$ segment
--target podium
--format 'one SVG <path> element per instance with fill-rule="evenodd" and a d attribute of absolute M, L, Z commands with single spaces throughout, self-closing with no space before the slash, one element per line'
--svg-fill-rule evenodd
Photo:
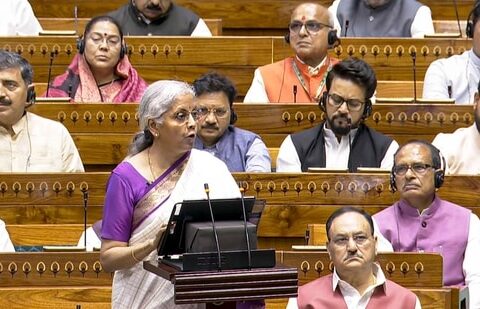
<path fill-rule="evenodd" d="M 298 273 L 296 268 L 278 265 L 272 268 L 260 268 L 249 270 L 245 269 L 241 269 L 217 271 L 200 271 L 184 272 L 158 261 L 143 261 L 143 268 L 173 283 L 174 285 L 174 299 L 176 304 L 209 303 L 247 301 L 274 298 L 288 298 L 297 296 L 298 282 Z"/>

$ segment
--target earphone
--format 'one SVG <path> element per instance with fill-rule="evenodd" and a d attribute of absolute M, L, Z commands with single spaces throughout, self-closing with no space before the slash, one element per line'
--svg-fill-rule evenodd
<path fill-rule="evenodd" d="M 85 38 L 84 40 L 85 35 L 83 35 L 83 36 L 77 39 L 77 44 L 76 42 L 78 52 L 81 54 L 83 54 L 85 50 Z M 121 59 L 124 57 L 128 50 L 127 44 L 123 42 L 122 42 L 120 50 L 119 58 Z"/>
<path fill-rule="evenodd" d="M 436 189 L 440 188 L 443 184 L 444 182 L 446 163 L 445 159 L 438 148 L 429 143 L 419 141 L 420 144 L 425 145 L 429 147 L 432 154 L 432 158 L 434 157 L 434 153 L 436 153 L 440 159 L 440 168 L 435 170 L 434 179 L 434 184 Z M 393 193 L 397 191 L 396 181 L 396 177 L 394 172 L 395 166 L 394 164 L 390 173 L 390 183 L 391 189 Z M 395 158 L 398 152 L 401 148 L 400 147 L 394 155 L 394 159 Z"/>
<path fill-rule="evenodd" d="M 472 19 L 473 16 L 476 10 L 480 9 L 480 1 L 477 1 L 474 7 L 470 13 L 469 14 L 467 19 L 466 32 L 467 38 L 473 38 L 474 34 L 474 23 Z"/>
<path fill-rule="evenodd" d="M 29 86 L 27 90 L 26 105 L 25 107 L 29 107 L 33 105 L 35 103 L 36 97 L 36 93 L 34 89 L 34 88 L 33 84 L 32 86 Z"/>
<path fill-rule="evenodd" d="M 367 118 L 371 115 L 372 111 L 372 104 L 370 99 L 367 99 L 365 103 L 364 112 L 363 110 L 362 118 L 366 119 Z M 326 113 L 326 105 L 328 98 L 328 92 L 326 91 L 325 90 L 320 98 L 319 103 L 318 103 L 321 110 Z"/>
<path fill-rule="evenodd" d="M 230 106 L 230 112 L 231 110 L 230 119 L 230 124 L 232 125 L 237 121 L 238 117 L 234 109 L 233 110 L 233 106 Z"/>
<path fill-rule="evenodd" d="M 337 31 L 333 29 L 328 31 L 327 39 L 328 47 L 331 48 L 333 47 L 335 43 L 340 41 L 337 35 Z M 286 43 L 290 44 L 290 31 L 285 34 L 284 39 Z"/>

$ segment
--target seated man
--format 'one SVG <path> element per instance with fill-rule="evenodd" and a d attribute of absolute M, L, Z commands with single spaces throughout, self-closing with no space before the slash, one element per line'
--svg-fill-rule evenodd
<path fill-rule="evenodd" d="M 446 99 L 451 98 L 455 99 L 456 104 L 472 104 L 475 92 L 480 79 L 480 22 L 478 22 L 480 18 L 480 1 L 476 1 L 476 5 L 470 13 L 467 25 L 466 33 L 469 38 L 473 38 L 472 42 L 473 44 L 472 48 L 464 52 L 460 55 L 454 55 L 447 58 L 435 60 L 429 66 L 425 75 L 423 91 L 423 98 L 428 99 Z"/>
<path fill-rule="evenodd" d="M 363 0 L 359 1 L 343 0 L 335 0 L 329 8 L 329 10 L 335 17 L 335 27 L 343 37 L 404 37 L 423 38 L 425 34 L 434 34 L 434 28 L 430 8 L 415 0 Z"/>
<path fill-rule="evenodd" d="M 172 2 L 172 0 L 129 0 L 127 4 L 112 12 L 107 14 L 116 19 L 122 26 L 122 31 L 126 36 L 133 35 L 154 35 L 163 36 L 167 35 L 188 36 L 212 36 L 212 35 L 205 22 L 193 12 Z"/>
<path fill-rule="evenodd" d="M 476 92 L 474 99 L 474 113 L 475 123 L 467 128 L 459 128 L 453 133 L 439 133 L 431 143 L 439 149 L 446 159 L 446 174 L 480 174 L 480 89 L 480 81 L 478 87 L 478 92 Z"/>
<path fill-rule="evenodd" d="M 13 36 L 17 35 L 30 36 L 34 36 L 38 35 L 42 28 L 39 22 L 35 16 L 31 6 L 28 0 L 2 0 L 0 6 L 0 36 Z"/>
<path fill-rule="evenodd" d="M 437 196 L 436 191 L 441 187 L 444 177 L 444 161 L 438 149 L 426 141 L 411 141 L 401 147 L 394 156 L 394 165 L 391 176 L 391 186 L 393 190 L 398 190 L 400 194 L 400 201 L 373 216 L 379 226 L 381 232 L 391 243 L 395 251 L 420 252 L 439 252 L 443 257 L 443 281 L 445 286 L 462 285 L 468 285 L 470 298 L 470 308 L 480 308 L 480 267 L 477 260 L 480 255 L 480 219 L 468 209 L 443 200 Z"/>
<path fill-rule="evenodd" d="M 322 167 L 343 169 L 347 168 L 351 171 L 355 171 L 359 167 L 391 168 L 393 164 L 393 155 L 398 148 L 398 144 L 393 139 L 375 131 L 364 124 L 364 120 L 371 114 L 372 105 L 370 99 L 374 93 L 377 83 L 374 71 L 367 63 L 362 60 L 351 58 L 337 63 L 328 74 L 326 80 L 326 90 L 323 94 L 320 101 L 320 108 L 325 112 L 326 120 L 313 128 L 287 136 L 280 147 L 276 166 L 278 172 L 307 172 L 309 167 Z"/>
<path fill-rule="evenodd" d="M 84 170 L 78 151 L 68 131 L 61 123 L 29 113 L 25 109 L 36 101 L 32 82 L 33 78 L 33 71 L 31 65 L 23 58 L 15 53 L 0 51 L 0 172 L 83 172 Z"/>
<path fill-rule="evenodd" d="M 324 87 L 326 74 L 338 60 L 327 55 L 327 49 L 337 43 L 336 33 L 333 29 L 333 21 L 327 9 L 320 4 L 312 3 L 303 3 L 296 7 L 291 16 L 288 33 L 285 38 L 295 52 L 295 56 L 270 64 L 261 67 L 255 70 L 253 81 L 245 97 L 243 102 L 254 103 L 304 103 L 317 102 L 323 91 Z"/>
<path fill-rule="evenodd" d="M 327 249 L 334 266 L 333 274 L 324 276 L 298 288 L 298 299 L 291 298 L 286 309 L 303 308 L 329 309 L 334 308 L 364 308 L 413 309 L 421 308 L 420 302 L 414 293 L 391 281 L 386 279 L 381 267 L 374 262 L 377 251 L 377 238 L 374 234 L 374 224 L 370 215 L 361 209 L 352 207 L 345 207 L 337 210 L 327 219 L 326 228 L 328 241 Z"/>
<path fill-rule="evenodd" d="M 236 90 L 232 82 L 226 77 L 216 73 L 207 73 L 194 81 L 193 85 L 196 93 L 196 102 L 200 116 L 197 122 L 197 137 L 195 141 L 194 148 L 207 151 L 223 161 L 227 166 L 230 172 L 271 172 L 271 161 L 268 150 L 259 136 L 249 131 L 234 127 L 237 117 L 233 108 L 233 102 L 236 96 Z"/>

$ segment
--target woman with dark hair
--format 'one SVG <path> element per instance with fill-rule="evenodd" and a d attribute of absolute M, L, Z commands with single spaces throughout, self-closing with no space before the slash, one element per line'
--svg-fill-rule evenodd
<path fill-rule="evenodd" d="M 113 170 L 107 186 L 101 233 L 102 242 L 100 256 L 100 260 L 106 271 L 115 271 L 112 290 L 112 308 L 175 308 L 173 297 L 173 285 L 168 281 L 143 269 L 142 260 L 155 260 L 157 256 L 157 247 L 165 226 L 175 204 L 184 200 L 206 199 L 204 184 L 208 183 L 211 190 L 210 197 L 215 198 L 240 197 L 239 189 L 224 163 L 208 153 L 192 149 L 195 136 L 197 115 L 194 100 L 193 88 L 184 82 L 172 81 L 158 81 L 148 87 L 140 103 L 138 112 L 141 132 L 136 136 L 130 148 L 129 156 Z"/>
<path fill-rule="evenodd" d="M 77 42 L 78 52 L 65 73 L 55 78 L 43 96 L 48 97 L 70 97 L 72 102 L 110 102 L 114 103 L 129 102 L 138 102 L 148 85 L 139 75 L 129 62 L 121 28 L 113 18 L 108 16 L 99 16 L 90 20 L 85 29 L 84 36 Z"/>

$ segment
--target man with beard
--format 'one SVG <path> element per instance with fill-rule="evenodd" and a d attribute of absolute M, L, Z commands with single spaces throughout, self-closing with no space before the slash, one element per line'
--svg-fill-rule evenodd
<path fill-rule="evenodd" d="M 83 172 L 84 170 L 79 154 L 68 131 L 61 123 L 40 117 L 24 110 L 35 102 L 35 94 L 32 83 L 33 77 L 33 71 L 31 65 L 23 58 L 15 53 L 0 50 L 0 172 Z"/>
<path fill-rule="evenodd" d="M 329 11 L 336 17 L 334 21 L 335 27 L 343 37 L 404 37 L 423 38 L 425 34 L 434 34 L 434 28 L 430 8 L 415 0 L 359 0 L 355 1 L 347 0 L 335 0 L 329 8 Z"/>
<path fill-rule="evenodd" d="M 316 102 L 324 90 L 326 74 L 338 60 L 328 55 L 328 49 L 338 43 L 336 32 L 333 28 L 333 20 L 327 9 L 318 3 L 303 3 L 296 7 L 292 13 L 288 31 L 284 39 L 294 51 L 295 55 L 261 67 L 255 70 L 253 81 L 244 99 L 245 103 L 307 103 Z"/>
<path fill-rule="evenodd" d="M 126 36 L 131 35 L 151 35 L 166 36 L 170 35 L 183 36 L 213 36 L 203 20 L 193 12 L 172 2 L 172 0 L 129 0 L 129 3 L 114 11 L 107 14 L 116 19 L 122 27 L 122 31 Z"/>
<path fill-rule="evenodd" d="M 447 174 L 480 174 L 480 99 L 480 81 L 478 84 L 478 90 L 474 96 L 474 104 L 473 104 L 475 123 L 470 127 L 457 129 L 455 132 L 448 134 L 441 133 L 436 136 L 432 144 L 439 148 L 446 160 L 447 165 L 446 170 Z"/>
<path fill-rule="evenodd" d="M 199 115 L 197 122 L 197 137 L 195 141 L 194 148 L 206 151 L 212 154 L 224 162 L 227 166 L 230 172 L 271 172 L 271 161 L 268 150 L 259 136 L 252 132 L 235 127 L 234 124 L 237 119 L 233 106 L 233 102 L 236 95 L 236 90 L 232 82 L 225 76 L 212 72 L 204 75 L 194 81 L 193 85 L 195 90 L 197 111 Z"/>
<path fill-rule="evenodd" d="M 387 279 L 379 265 L 375 263 L 378 242 L 375 234 L 373 221 L 370 215 L 360 208 L 344 207 L 337 210 L 326 221 L 327 249 L 334 266 L 333 274 L 324 276 L 298 288 L 298 299 L 291 298 L 286 309 L 307 308 L 325 309 L 336 308 L 378 308 L 401 309 L 417 309 L 421 308 L 420 302 L 413 292 Z"/>
<path fill-rule="evenodd" d="M 326 120 L 313 128 L 287 136 L 280 148 L 277 160 L 277 172 L 306 172 L 311 167 L 322 167 L 340 169 L 348 168 L 352 173 L 359 167 L 373 167 L 390 169 L 393 165 L 393 155 L 398 148 L 397 142 L 390 138 L 366 126 L 363 121 L 371 115 L 372 105 L 370 99 L 373 95 L 376 88 L 377 81 L 373 69 L 362 60 L 350 58 L 336 64 L 328 74 L 326 80 L 326 90 L 321 97 L 319 102 L 320 108 L 324 111 Z"/>
<path fill-rule="evenodd" d="M 448 286 L 468 286 L 470 299 L 469 308 L 480 308 L 480 267 L 477 260 L 480 255 L 480 220 L 471 210 L 438 198 L 436 191 L 443 185 L 445 162 L 438 149 L 427 141 L 415 140 L 404 144 L 394 155 L 394 165 L 391 172 L 391 187 L 394 191 L 399 190 L 401 200 L 373 216 L 378 224 L 381 234 L 391 242 L 394 251 L 407 252 L 435 252 L 441 254 L 443 258 L 443 285 Z"/>

